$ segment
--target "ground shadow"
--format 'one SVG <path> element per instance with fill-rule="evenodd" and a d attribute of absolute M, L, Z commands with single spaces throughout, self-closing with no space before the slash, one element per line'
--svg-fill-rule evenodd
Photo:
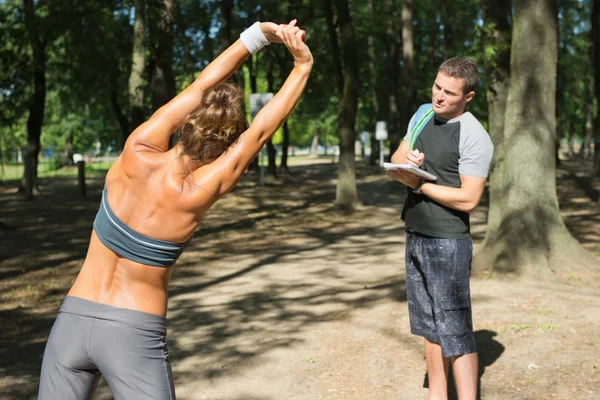
<path fill-rule="evenodd" d="M 286 349 L 306 339 L 302 335 L 326 322 L 347 319 L 356 309 L 366 309 L 391 301 L 405 302 L 402 276 L 403 260 L 387 260 L 383 257 L 391 246 L 402 247 L 404 238 L 400 213 L 406 193 L 400 184 L 389 179 L 379 168 L 357 163 L 358 196 L 366 208 L 347 218 L 330 208 L 335 198 L 336 169 L 330 164 L 292 167 L 292 178 L 277 181 L 263 188 L 257 187 L 254 176 L 244 177 L 232 193 L 209 212 L 190 247 L 176 266 L 170 291 L 171 299 L 169 326 L 175 337 L 191 337 L 186 343 L 169 342 L 173 359 L 186 364 L 185 371 L 176 375 L 178 382 L 191 379 L 212 379 L 231 374 L 235 365 L 242 372 L 251 371 L 272 349 Z M 0 294 L 3 306 L 0 312 L 0 324 L 6 333 L 0 338 L 0 374 L 9 378 L 5 387 L 15 400 L 35 395 L 44 344 L 60 303 L 77 273 L 86 251 L 93 219 L 99 203 L 103 179 L 88 181 L 88 197 L 80 198 L 76 180 L 48 181 L 40 197 L 29 203 L 5 185 L 0 192 Z M 581 243 L 597 247 L 599 216 L 574 213 L 565 217 L 565 223 Z M 495 331 L 475 331 L 480 357 L 479 378 L 503 354 L 504 346 L 495 340 Z M 345 266 L 385 264 L 389 272 L 371 280 L 367 270 L 357 277 L 345 272 Z M 562 210 L 579 210 L 582 203 L 564 201 L 566 188 L 558 187 Z M 273 270 L 284 264 L 292 276 L 274 276 Z M 477 240 L 483 237 L 484 218 L 477 218 L 474 226 L 480 230 Z M 203 358 L 215 361 L 210 367 L 193 362 Z M 248 338 L 244 347 L 235 342 L 236 337 Z M 485 196 L 480 207 L 484 213 L 488 202 Z"/>
<path fill-rule="evenodd" d="M 357 310 L 392 301 L 405 301 L 402 280 L 390 273 L 390 278 L 357 277 L 340 271 L 340 259 L 349 266 L 363 263 L 369 258 L 376 260 L 387 251 L 391 239 L 401 244 L 403 234 L 400 221 L 375 227 L 357 223 L 356 216 L 347 216 L 330 209 L 335 196 L 335 169 L 327 164 L 291 168 L 294 180 L 283 180 L 262 188 L 257 186 L 252 176 L 246 176 L 229 196 L 205 218 L 190 247 L 175 268 L 170 294 L 169 332 L 169 350 L 176 363 L 193 362 L 208 358 L 216 362 L 177 372 L 176 381 L 212 379 L 231 374 L 234 367 L 249 371 L 269 351 L 288 348 L 305 340 L 302 335 L 322 323 L 346 319 Z M 9 186 L 0 191 L 0 218 L 2 224 L 0 231 L 0 294 L 7 307 L 0 312 L 0 321 L 9 333 L 0 338 L 0 373 L 9 378 L 6 388 L 14 399 L 35 396 L 44 346 L 58 307 L 74 278 L 85 255 L 93 221 L 99 203 L 103 179 L 88 181 L 88 196 L 80 197 L 76 182 L 67 180 L 46 181 L 41 196 L 27 203 Z M 379 180 L 368 172 L 359 173 L 359 192 L 366 205 L 400 208 L 403 194 L 397 194 L 393 182 Z M 273 275 L 273 266 L 283 263 L 307 263 L 311 266 L 292 279 Z M 234 293 L 215 303 L 213 293 Z M 246 345 L 239 345 L 239 338 L 257 338 Z M 100 390 L 96 398 L 109 398 L 106 390 Z M 175 338 L 191 338 L 181 345 Z M 260 282 L 256 287 L 248 286 L 248 282 Z"/>
<path fill-rule="evenodd" d="M 492 365 L 501 356 L 505 349 L 504 345 L 493 338 L 498 335 L 497 333 L 489 330 L 480 330 L 474 332 L 475 339 L 477 347 L 479 364 L 478 371 L 477 400 L 481 400 L 481 382 L 486 368 Z M 448 376 L 448 400 L 458 400 L 452 369 L 450 368 Z M 425 375 L 423 387 L 428 389 L 428 375 L 426 371 Z"/>

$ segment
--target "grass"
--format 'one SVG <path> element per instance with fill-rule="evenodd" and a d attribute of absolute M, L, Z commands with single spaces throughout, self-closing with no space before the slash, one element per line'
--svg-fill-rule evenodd
<path fill-rule="evenodd" d="M 77 177 L 78 173 L 77 167 L 64 167 L 57 170 L 52 162 L 42 162 L 38 164 L 38 178 L 61 177 Z M 24 164 L 2 164 L 0 167 L 0 181 L 18 180 L 22 178 L 24 171 Z M 86 164 L 85 170 L 87 175 L 93 176 L 105 173 L 114 162 L 96 162 L 91 164 Z"/>
<path fill-rule="evenodd" d="M 530 325 L 525 324 L 522 324 L 518 325 L 511 325 L 511 329 L 514 331 L 518 332 L 522 330 L 524 330 L 530 328 Z"/>
<path fill-rule="evenodd" d="M 38 178 L 61 177 L 77 177 L 78 172 L 76 167 L 64 167 L 56 169 L 53 162 L 40 162 L 38 165 Z M 0 164 L 0 181 L 5 181 L 18 180 L 22 178 L 24 171 L 24 164 Z M 101 162 L 95 162 L 90 164 L 86 164 L 86 174 L 93 176 L 104 173 L 112 166 L 113 161 L 103 161 Z M 326 159 L 332 158 L 334 156 L 291 156 L 287 158 L 289 166 L 299 165 L 311 160 Z M 278 156 L 277 162 L 279 165 L 280 159 Z"/>
<path fill-rule="evenodd" d="M 59 177 L 76 178 L 78 173 L 76 166 L 70 167 L 64 167 L 57 169 L 52 161 L 47 161 L 38 163 L 38 178 L 48 178 Z M 7 181 L 18 180 L 23 177 L 24 169 L 24 164 L 0 164 L 0 181 Z M 294 166 L 306 164 L 312 161 L 337 159 L 337 157 L 332 155 L 320 155 L 316 156 L 304 155 L 299 156 L 288 156 L 288 166 Z M 94 176 L 101 175 L 107 172 L 115 161 L 102 161 L 100 162 L 94 162 L 90 164 L 86 164 L 85 170 L 87 176 Z M 276 162 L 278 167 L 282 157 L 278 155 Z M 264 160 L 266 164 L 266 156 Z M 358 156 L 356 159 L 359 160 Z"/>

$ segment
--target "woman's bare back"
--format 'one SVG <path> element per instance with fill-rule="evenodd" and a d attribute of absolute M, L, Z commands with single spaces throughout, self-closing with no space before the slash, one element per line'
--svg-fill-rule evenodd
<path fill-rule="evenodd" d="M 202 200 L 202 191 L 190 186 L 186 177 L 184 161 L 179 158 L 177 147 L 165 153 L 153 152 L 139 152 L 126 148 L 122 154 L 108 172 L 106 179 L 106 200 L 113 213 L 130 228 L 144 236 L 155 239 L 178 243 L 186 242 L 193 234 L 204 212 L 214 201 L 208 196 Z M 173 267 L 159 267 L 145 265 L 119 256 L 103 245 L 95 231 L 91 235 L 89 250 L 80 273 L 69 294 L 105 304 L 161 315 L 166 315 L 167 287 Z"/>

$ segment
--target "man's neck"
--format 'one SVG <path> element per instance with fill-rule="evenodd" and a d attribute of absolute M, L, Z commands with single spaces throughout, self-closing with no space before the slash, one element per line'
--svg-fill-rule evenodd
<path fill-rule="evenodd" d="M 446 122 L 457 118 L 464 114 L 466 111 L 466 109 L 463 109 L 460 113 L 456 113 L 451 115 L 447 115 L 435 114 L 436 118 L 442 121 Z"/>

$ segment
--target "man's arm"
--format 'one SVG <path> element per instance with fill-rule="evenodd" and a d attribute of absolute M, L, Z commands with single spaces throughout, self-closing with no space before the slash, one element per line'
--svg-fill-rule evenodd
<path fill-rule="evenodd" d="M 441 204 L 450 208 L 469 213 L 473 212 L 479 203 L 485 186 L 486 178 L 464 175 L 460 175 L 461 185 L 460 189 L 436 184 L 429 182 L 422 183 L 421 188 L 421 193 L 433 200 Z M 419 178 L 412 174 L 401 170 L 387 171 L 396 180 L 414 189 L 419 185 Z"/>
<path fill-rule="evenodd" d="M 402 140 L 399 147 L 398 148 L 394 153 L 391 158 L 391 162 L 394 163 L 399 164 L 406 163 L 408 154 L 409 154 L 410 150 L 410 143 L 406 140 Z"/>
<path fill-rule="evenodd" d="M 421 191 L 424 195 L 441 204 L 450 208 L 469 213 L 473 212 L 479 203 L 485 186 L 486 178 L 477 177 L 464 175 L 460 175 L 461 185 L 459 189 L 427 182 L 422 184 Z"/>

